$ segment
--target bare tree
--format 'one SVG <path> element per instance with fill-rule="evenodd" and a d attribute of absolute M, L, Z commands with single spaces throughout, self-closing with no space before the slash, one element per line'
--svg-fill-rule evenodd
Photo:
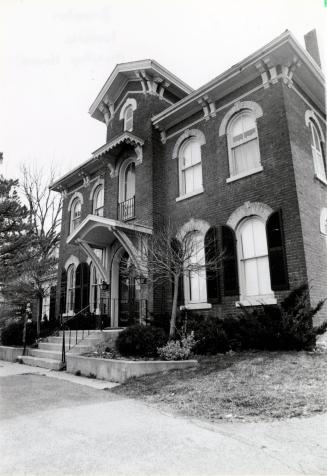
<path fill-rule="evenodd" d="M 50 291 L 51 282 L 46 278 L 55 272 L 58 258 L 58 247 L 60 236 L 62 201 L 61 197 L 48 189 L 56 176 L 55 169 L 51 168 L 47 175 L 43 171 L 22 166 L 21 170 L 22 178 L 20 188 L 21 195 L 28 211 L 27 216 L 31 237 L 29 246 L 25 252 L 26 258 L 22 266 L 13 270 L 12 275 L 4 287 L 4 293 L 12 302 L 19 301 L 27 302 L 35 298 L 38 302 L 37 323 L 39 328 L 42 300 Z"/>
<path fill-rule="evenodd" d="M 176 330 L 176 322 L 179 287 L 179 283 L 183 276 L 187 276 L 191 279 L 196 275 L 205 275 L 207 279 L 213 279 L 218 271 L 221 264 L 223 254 L 219 253 L 215 233 L 206 237 L 206 240 L 197 230 L 191 230 L 183 234 L 176 232 L 177 227 L 169 222 L 156 232 L 148 239 L 147 256 L 145 263 L 145 273 L 149 282 L 153 284 L 158 283 L 165 284 L 170 283 L 173 289 L 173 296 L 170 319 L 170 326 L 169 337 L 174 338 Z"/>
<path fill-rule="evenodd" d="M 49 187 L 55 179 L 57 174 L 55 169 L 51 167 L 48 174 L 44 175 L 44 169 L 33 169 L 23 165 L 21 169 L 22 176 L 21 191 L 28 205 L 29 215 L 29 220 L 35 236 L 38 238 L 38 246 L 43 258 L 47 258 L 48 256 L 52 255 L 59 243 L 60 237 L 61 216 L 62 206 L 62 199 L 60 195 L 51 191 Z"/>

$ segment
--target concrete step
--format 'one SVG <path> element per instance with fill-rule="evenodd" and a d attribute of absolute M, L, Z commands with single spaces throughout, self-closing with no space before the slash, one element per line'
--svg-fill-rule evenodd
<path fill-rule="evenodd" d="M 103 332 L 99 330 L 84 330 L 84 333 L 83 330 L 71 330 L 71 334 L 75 336 L 77 331 L 78 340 L 79 339 L 83 337 L 87 337 L 87 335 L 90 335 L 100 334 Z M 69 330 L 65 330 L 65 337 L 69 334 Z M 59 336 L 60 338 L 63 334 L 63 331 L 59 331 Z"/>
<path fill-rule="evenodd" d="M 27 365 L 35 366 L 43 368 L 45 368 L 53 370 L 61 370 L 64 368 L 64 364 L 61 361 L 52 359 L 38 357 L 28 356 L 19 356 L 18 355 L 17 360 Z"/>
<path fill-rule="evenodd" d="M 43 358 L 47 358 L 55 360 L 61 360 L 62 352 L 60 351 L 61 352 L 48 351 L 40 349 L 28 349 L 28 356 L 38 357 Z"/>
<path fill-rule="evenodd" d="M 73 347 L 69 350 L 70 349 L 66 348 L 66 352 L 68 353 L 78 354 L 82 354 L 94 350 L 94 347 L 91 345 L 78 345 Z"/>
<path fill-rule="evenodd" d="M 75 343 L 71 341 L 71 345 L 69 350 L 69 342 L 65 342 L 65 348 L 66 352 L 70 351 L 71 352 L 77 354 L 85 353 L 94 349 L 94 346 L 91 344 L 84 344 L 84 340 L 79 344 L 75 345 Z M 61 353 L 62 349 L 62 343 L 58 344 L 45 342 L 39 342 L 38 347 L 41 350 L 51 352 Z"/>
<path fill-rule="evenodd" d="M 62 343 L 55 343 L 43 342 L 39 342 L 38 344 L 38 348 L 41 349 L 49 351 L 53 351 L 58 352 L 60 351 L 62 347 Z"/>

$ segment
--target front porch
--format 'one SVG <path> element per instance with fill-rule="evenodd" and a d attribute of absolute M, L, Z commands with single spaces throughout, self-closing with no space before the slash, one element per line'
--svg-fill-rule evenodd
<path fill-rule="evenodd" d="M 152 234 L 152 230 L 148 227 L 110 219 L 94 215 L 88 215 L 84 221 L 68 236 L 67 244 L 76 244 L 87 259 L 80 260 L 76 256 L 72 256 L 66 262 L 63 271 L 61 287 L 64 296 L 60 308 L 60 313 L 64 319 L 70 321 L 80 328 L 115 328 L 124 327 L 147 321 L 149 306 L 149 293 L 146 269 L 146 249 L 148 236 Z"/>

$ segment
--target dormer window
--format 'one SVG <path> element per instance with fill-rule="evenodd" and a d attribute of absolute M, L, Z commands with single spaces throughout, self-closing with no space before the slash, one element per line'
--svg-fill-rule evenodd
<path fill-rule="evenodd" d="M 128 106 L 126 110 L 125 109 L 124 120 L 124 131 L 129 131 L 129 132 L 133 130 L 133 111 L 132 106 Z"/>
<path fill-rule="evenodd" d="M 136 110 L 137 106 L 136 100 L 133 98 L 128 98 L 124 104 L 123 105 L 120 111 L 119 118 L 120 120 L 124 120 L 123 130 L 126 132 L 131 132 L 133 131 L 133 127 L 134 111 Z"/>

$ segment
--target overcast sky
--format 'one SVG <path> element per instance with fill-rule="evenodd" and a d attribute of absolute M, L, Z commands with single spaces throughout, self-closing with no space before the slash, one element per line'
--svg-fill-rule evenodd
<path fill-rule="evenodd" d="M 91 152 L 105 143 L 105 125 L 91 118 L 88 113 L 89 108 L 105 81 L 117 63 L 149 58 L 156 60 L 192 87 L 197 88 L 273 39 L 286 29 L 290 29 L 303 46 L 303 35 L 313 28 L 317 29 L 325 72 L 327 64 L 327 8 L 324 0 L 0 0 L 0 150 L 5 154 L 0 170 L 6 177 L 18 177 L 20 163 L 48 167 L 53 163 L 62 174 L 91 156 Z"/>

